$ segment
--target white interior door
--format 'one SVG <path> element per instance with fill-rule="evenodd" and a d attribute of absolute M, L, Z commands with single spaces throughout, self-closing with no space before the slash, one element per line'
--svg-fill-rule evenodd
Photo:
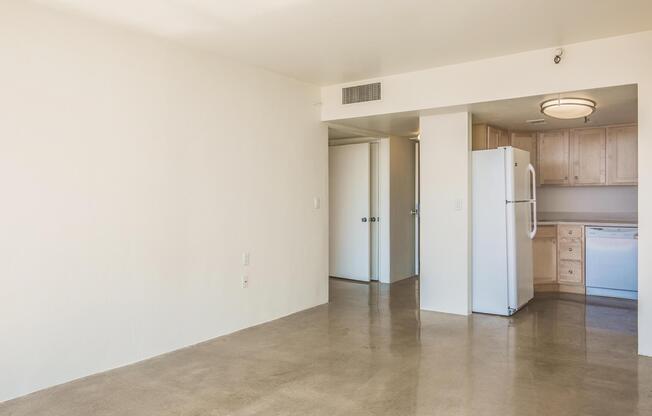
<path fill-rule="evenodd" d="M 330 252 L 329 265 L 329 272 L 330 276 L 365 281 L 369 281 L 371 273 L 370 266 L 370 186 L 370 144 L 366 143 L 337 146 L 329 147 L 329 245 Z"/>
<path fill-rule="evenodd" d="M 416 164 L 415 141 L 403 138 L 391 138 L 390 143 L 390 210 L 391 214 L 390 223 L 391 246 L 390 277 L 392 282 L 411 277 L 416 275 L 415 265 L 416 239 L 415 233 L 417 218 L 416 211 L 415 178 Z"/>
<path fill-rule="evenodd" d="M 378 282 L 380 274 L 380 224 L 377 220 L 380 216 L 380 173 L 379 175 L 380 168 L 379 164 L 380 160 L 380 147 L 378 142 L 370 142 L 370 149 L 370 213 L 371 217 L 370 232 L 371 243 L 370 244 L 371 253 L 370 258 L 371 262 L 370 269 L 370 279 Z"/>

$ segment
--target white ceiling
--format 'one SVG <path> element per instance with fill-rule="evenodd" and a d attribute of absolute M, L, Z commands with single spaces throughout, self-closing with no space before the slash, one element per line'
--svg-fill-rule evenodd
<path fill-rule="evenodd" d="M 32 0 L 39 3 L 67 9 L 217 52 L 222 55 L 320 85 L 338 83 L 456 63 L 639 31 L 652 29 L 652 1 L 648 0 Z"/>
<path fill-rule="evenodd" d="M 360 137 L 364 137 L 365 135 L 356 132 L 346 128 L 342 128 L 329 126 L 328 129 L 328 136 L 329 140 L 336 140 L 354 138 Z"/>
<path fill-rule="evenodd" d="M 511 130 L 534 131 L 548 130 L 562 128 L 571 128 L 636 122 L 638 109 L 638 94 L 636 85 L 629 85 L 581 91 L 566 92 L 562 94 L 543 95 L 489 102 L 425 112 L 426 114 L 460 111 L 470 111 L 473 115 L 473 123 L 487 123 Z M 418 135 L 420 112 L 406 112 L 348 119 L 337 121 L 337 128 L 342 131 L 363 132 L 376 136 L 385 135 L 393 135 L 411 137 Z M 589 117 L 589 123 L 585 124 L 583 119 L 567 120 L 559 120 L 542 115 L 540 111 L 540 104 L 547 99 L 561 96 L 566 97 L 588 98 L 594 100 L 597 104 L 595 113 Z M 525 121 L 544 118 L 545 124 L 530 125 Z"/>
<path fill-rule="evenodd" d="M 604 125 L 636 122 L 638 109 L 637 92 L 637 85 L 622 86 L 538 96 L 475 104 L 470 107 L 474 123 L 486 122 L 501 127 L 513 130 L 521 130 L 530 131 L 580 127 L 593 125 L 597 126 Z M 583 119 L 567 120 L 561 120 L 545 116 L 540 111 L 540 103 L 548 99 L 560 97 L 588 98 L 596 102 L 596 110 L 589 118 L 589 122 L 585 123 Z M 535 119 L 545 119 L 545 124 L 529 124 L 525 121 Z"/>

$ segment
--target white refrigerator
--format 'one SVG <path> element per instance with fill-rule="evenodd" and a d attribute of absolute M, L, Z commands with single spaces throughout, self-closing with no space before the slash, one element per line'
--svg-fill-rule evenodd
<path fill-rule="evenodd" d="M 472 296 L 474 312 L 509 316 L 515 313 L 532 299 L 534 295 L 532 241 L 537 232 L 536 217 L 536 180 L 535 171 L 530 162 L 529 152 L 511 147 L 501 147 L 496 149 L 472 152 L 473 229 L 472 268 L 473 277 Z"/>

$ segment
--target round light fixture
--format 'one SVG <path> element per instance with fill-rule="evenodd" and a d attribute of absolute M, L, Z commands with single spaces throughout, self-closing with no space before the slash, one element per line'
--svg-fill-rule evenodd
<path fill-rule="evenodd" d="M 588 117 L 590 115 L 596 110 L 596 103 L 592 100 L 580 98 L 557 98 L 544 101 L 541 105 L 541 112 L 548 116 L 559 119 L 572 119 Z"/>

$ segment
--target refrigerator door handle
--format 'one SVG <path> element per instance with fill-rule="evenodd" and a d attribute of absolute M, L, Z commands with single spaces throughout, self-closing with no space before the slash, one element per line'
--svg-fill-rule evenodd
<path fill-rule="evenodd" d="M 531 214 L 532 228 L 529 234 L 529 239 L 534 239 L 536 235 L 537 231 L 537 212 L 536 189 L 536 172 L 532 164 L 528 164 L 528 169 L 530 173 L 531 183 Z"/>

